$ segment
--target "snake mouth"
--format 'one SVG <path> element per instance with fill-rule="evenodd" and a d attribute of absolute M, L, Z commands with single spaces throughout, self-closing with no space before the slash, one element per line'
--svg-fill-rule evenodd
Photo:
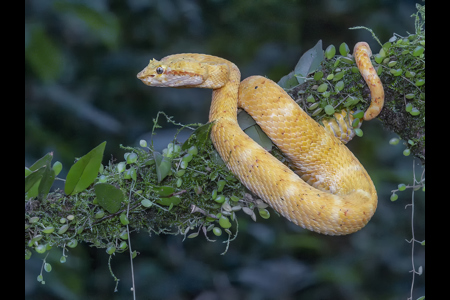
<path fill-rule="evenodd" d="M 187 73 L 172 74 L 168 76 L 162 76 L 154 74 L 145 74 L 144 70 L 137 74 L 137 78 L 141 80 L 145 84 L 149 86 L 164 87 L 186 87 L 184 88 L 194 87 L 201 84 L 204 81 L 202 76 L 193 76 L 192 74 L 185 72 Z"/>
<path fill-rule="evenodd" d="M 139 79 L 145 84 L 149 86 L 152 85 L 153 77 L 154 79 L 155 75 L 144 75 L 140 74 L 143 72 L 139 72 L 141 73 L 137 74 L 137 78 Z"/>

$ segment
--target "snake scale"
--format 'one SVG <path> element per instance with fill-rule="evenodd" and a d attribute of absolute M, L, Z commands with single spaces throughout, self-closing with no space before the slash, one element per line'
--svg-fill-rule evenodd
<path fill-rule="evenodd" d="M 299 226 L 319 233 L 331 235 L 340 235 L 352 233 L 364 227 L 371 218 L 377 208 L 377 194 L 371 178 L 355 156 L 342 142 L 306 114 L 282 88 L 270 79 L 260 76 L 251 76 L 240 82 L 240 72 L 237 66 L 231 62 L 222 58 L 205 54 L 186 53 L 167 56 L 159 61 L 154 59 L 136 76 L 146 85 L 160 87 L 197 88 L 208 88 L 213 90 L 209 119 L 213 124 L 210 137 L 216 149 L 229 168 L 247 188 L 257 195 L 283 216 Z M 370 62 L 370 47 L 365 43 L 359 43 L 355 46 L 354 55 L 358 66 L 371 91 L 372 102 L 364 117 L 365 121 L 375 117 L 381 109 L 384 99 L 383 87 Z M 237 110 L 239 106 L 251 115 L 262 129 L 291 162 L 295 172 L 279 161 L 250 138 L 240 128 L 237 121 Z"/>

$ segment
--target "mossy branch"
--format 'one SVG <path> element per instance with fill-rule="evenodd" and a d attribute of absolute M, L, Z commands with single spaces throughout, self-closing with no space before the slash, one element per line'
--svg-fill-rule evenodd
<path fill-rule="evenodd" d="M 49 185 L 55 178 L 54 170 L 62 166 L 54 164 L 50 169 L 51 155 L 47 155 L 31 170 L 26 171 L 26 175 L 34 177 L 25 184 L 29 196 L 35 185 L 36 196 L 25 198 L 25 259 L 31 256 L 31 248 L 42 254 L 52 247 L 67 249 L 75 247 L 81 240 L 99 248 L 106 248 L 108 253 L 121 252 L 127 249 L 127 225 L 134 231 L 144 230 L 158 234 L 180 234 L 191 239 L 202 232 L 208 241 L 215 241 L 211 238 L 225 233 L 229 236 L 224 242 L 228 244 L 237 235 L 238 229 L 237 211 L 241 210 L 255 221 L 257 213 L 263 218 L 268 218 L 270 214 L 265 203 L 252 197 L 223 163 L 209 140 L 209 126 L 194 124 L 187 126 L 176 123 L 164 114 L 160 112 L 154 122 L 153 131 L 159 128 L 158 119 L 163 114 L 168 121 L 180 127 L 180 131 L 197 128 L 188 141 L 181 145 L 175 137 L 162 154 L 155 151 L 151 142 L 148 148 L 145 142 L 139 147 L 122 147 L 127 151 L 126 160 L 121 162 L 113 158 L 106 166 L 102 166 L 95 181 L 88 187 L 80 192 L 69 195 L 60 190 L 48 193 Z M 385 105 L 379 117 L 387 129 L 396 133 L 407 142 L 413 155 L 425 162 L 425 56 L 424 5 L 416 15 L 416 33 L 403 37 L 395 34 L 374 57 L 374 63 L 385 89 Z M 303 78 L 303 83 L 287 90 L 288 92 L 304 110 L 319 122 L 332 115 L 323 108 L 330 104 L 336 112 L 341 109 L 356 110 L 365 110 L 369 104 L 370 92 L 357 69 L 346 45 L 340 45 L 340 56 L 333 55 L 321 62 L 320 67 Z M 104 183 L 123 194 L 118 203 L 99 201 L 95 186 L 100 183 Z M 327 84 L 327 91 L 317 91 L 321 84 Z M 273 152 L 279 159 L 284 160 L 275 147 Z"/>
<path fill-rule="evenodd" d="M 423 30 L 404 37 L 394 34 L 392 38 L 384 44 L 378 53 L 374 54 L 372 62 L 383 84 L 385 92 L 385 100 L 384 107 L 378 117 L 386 129 L 397 134 L 404 141 L 411 154 L 417 157 L 425 164 L 425 36 L 422 24 L 416 27 Z M 339 46 L 340 55 L 335 55 L 323 61 L 320 68 L 309 74 L 306 78 L 302 78 L 303 83 L 287 90 L 293 99 L 309 114 L 320 123 L 324 118 L 331 118 L 334 111 L 338 112 L 344 109 L 351 111 L 366 110 L 370 103 L 370 91 L 359 72 L 353 58 L 348 52 L 348 46 L 344 43 Z M 324 109 L 328 104 L 334 108 L 330 113 Z M 319 90 L 326 86 L 325 92 Z M 327 48 L 333 50 L 334 46 Z"/>

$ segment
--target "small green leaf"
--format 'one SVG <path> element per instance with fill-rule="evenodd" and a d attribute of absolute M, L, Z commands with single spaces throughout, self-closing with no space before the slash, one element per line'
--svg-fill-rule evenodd
<path fill-rule="evenodd" d="M 422 55 L 425 50 L 426 49 L 422 46 L 417 46 L 413 51 L 413 56 L 415 56 L 416 57 Z"/>
<path fill-rule="evenodd" d="M 352 58 L 348 57 L 341 57 L 340 60 L 341 61 L 347 64 L 351 65 L 355 63 L 355 62 Z"/>
<path fill-rule="evenodd" d="M 145 148 L 146 146 L 147 148 L 147 141 L 145 140 L 140 140 L 139 144 L 140 146 Z"/>
<path fill-rule="evenodd" d="M 223 195 L 219 195 L 213 200 L 216 202 L 222 204 L 220 203 L 224 203 L 225 199 L 225 196 Z"/>
<path fill-rule="evenodd" d="M 188 234 L 187 238 L 194 238 L 198 236 L 198 233 L 193 233 L 189 235 Z"/>
<path fill-rule="evenodd" d="M 166 197 L 173 194 L 175 191 L 175 189 L 173 187 L 169 186 L 163 186 L 159 187 L 154 187 L 154 191 L 158 193 L 158 195 L 162 197 Z"/>
<path fill-rule="evenodd" d="M 337 92 L 338 92 L 344 89 L 345 86 L 344 81 L 340 81 L 336 83 L 335 88 Z"/>
<path fill-rule="evenodd" d="M 78 193 L 86 189 L 89 185 L 93 183 L 98 174 L 104 151 L 106 143 L 105 141 L 93 149 L 88 153 L 79 159 L 70 169 L 66 177 L 65 190 L 66 195 L 73 195 Z"/>
<path fill-rule="evenodd" d="M 393 202 L 397 200 L 398 199 L 398 195 L 395 193 L 394 193 L 390 196 L 390 200 Z"/>
<path fill-rule="evenodd" d="M 77 246 L 78 242 L 76 239 L 74 239 L 70 240 L 67 244 L 67 246 L 71 248 L 75 248 Z"/>
<path fill-rule="evenodd" d="M 226 181 L 224 180 L 220 180 L 220 182 L 219 180 L 217 184 L 218 186 L 218 192 L 222 192 L 226 184 Z"/>
<path fill-rule="evenodd" d="M 321 103 L 317 102 L 315 103 L 313 103 L 310 107 L 309 105 L 308 110 L 312 110 L 316 109 L 319 105 Z"/>
<path fill-rule="evenodd" d="M 328 59 L 330 59 L 334 57 L 336 53 L 336 49 L 334 45 L 330 45 L 326 48 L 325 53 L 325 57 Z"/>
<path fill-rule="evenodd" d="M 420 112 L 417 108 L 413 107 L 410 112 L 410 113 L 412 116 L 416 116 L 420 114 Z"/>
<path fill-rule="evenodd" d="M 313 95 L 310 95 L 306 98 L 307 102 L 311 103 L 314 103 L 315 101 L 315 99 Z"/>
<path fill-rule="evenodd" d="M 345 57 L 350 51 L 350 50 L 348 46 L 344 41 L 340 46 L 339 49 L 340 54 Z"/>
<path fill-rule="evenodd" d="M 416 79 L 415 85 L 418 86 L 423 86 L 421 85 L 425 84 L 425 79 L 418 79 L 417 81 Z"/>
<path fill-rule="evenodd" d="M 381 63 L 383 60 L 383 56 L 379 55 L 381 54 L 376 54 L 374 57 L 376 63 L 381 64 Z"/>
<path fill-rule="evenodd" d="M 62 163 L 58 161 L 57 161 L 53 164 L 52 169 L 54 170 L 55 174 L 56 177 L 61 171 L 62 169 Z"/>
<path fill-rule="evenodd" d="M 231 224 L 228 218 L 224 216 L 221 216 L 219 220 L 219 224 L 222 228 L 226 229 L 231 227 Z"/>
<path fill-rule="evenodd" d="M 121 223 L 123 224 L 121 225 L 128 225 L 129 223 L 128 217 L 127 217 L 125 213 L 122 213 L 119 218 Z"/>
<path fill-rule="evenodd" d="M 69 224 L 64 224 L 64 226 L 63 224 L 59 230 L 58 229 L 58 234 L 61 235 L 65 233 L 69 228 Z"/>
<path fill-rule="evenodd" d="M 95 195 L 96 193 L 98 203 L 101 207 L 105 209 L 110 213 L 116 213 L 120 208 L 122 203 L 125 198 L 123 192 L 118 188 L 113 185 L 106 183 L 97 183 L 94 187 Z"/>
<path fill-rule="evenodd" d="M 364 115 L 364 111 L 360 110 L 358 110 L 354 112 L 353 115 L 354 118 L 362 119 Z"/>
<path fill-rule="evenodd" d="M 180 197 L 178 196 L 171 196 L 173 197 L 165 198 L 161 198 L 156 200 L 158 204 L 165 206 L 174 206 L 178 205 L 181 201 Z"/>
<path fill-rule="evenodd" d="M 106 253 L 110 255 L 114 253 L 116 251 L 116 247 L 113 245 L 109 245 L 106 250 Z"/>
<path fill-rule="evenodd" d="M 182 161 L 186 161 L 188 164 L 191 160 L 192 162 L 193 156 L 193 155 L 189 153 L 185 154 L 182 158 Z"/>
<path fill-rule="evenodd" d="M 321 93 L 326 91 L 328 87 L 327 83 L 324 83 L 320 85 L 317 89 L 318 92 Z"/>
<path fill-rule="evenodd" d="M 152 206 L 153 204 L 150 200 L 146 199 L 145 199 L 141 201 L 141 205 L 147 208 Z M 122 222 L 122 219 L 121 220 Z"/>
<path fill-rule="evenodd" d="M 121 162 L 117 164 L 116 168 L 119 174 L 120 173 L 121 173 L 125 171 L 126 169 L 126 164 L 125 162 Z"/>
<path fill-rule="evenodd" d="M 105 213 L 102 209 L 101 209 L 97 211 L 94 216 L 96 219 L 100 219 L 104 217 Z"/>
<path fill-rule="evenodd" d="M 334 114 L 335 111 L 332 105 L 326 105 L 324 108 L 325 112 L 327 115 L 331 115 Z"/>
<path fill-rule="evenodd" d="M 407 78 L 411 78 L 415 76 L 416 74 L 416 73 L 411 71 L 407 71 L 406 70 L 405 75 Z"/>
<path fill-rule="evenodd" d="M 314 75 L 314 80 L 316 81 L 320 81 L 318 80 L 322 79 L 323 75 L 324 75 L 322 71 L 317 71 Z"/>
<path fill-rule="evenodd" d="M 214 235 L 218 236 L 222 235 L 222 231 L 220 227 L 215 227 L 211 230 L 213 230 Z"/>
<path fill-rule="evenodd" d="M 50 233 L 54 232 L 55 228 L 53 226 L 50 226 L 46 227 L 41 231 L 46 234 L 50 234 Z"/>
<path fill-rule="evenodd" d="M 397 138 L 392 138 L 391 140 L 390 138 L 389 144 L 392 145 L 397 145 L 399 143 L 399 139 Z"/>
<path fill-rule="evenodd" d="M 388 67 L 394 67 L 397 63 L 397 61 L 391 61 L 388 63 Z"/>
<path fill-rule="evenodd" d="M 47 263 L 44 263 L 44 269 L 46 272 L 50 272 L 52 271 L 52 267 L 51 264 Z"/>
<path fill-rule="evenodd" d="M 413 107 L 412 103 L 407 103 L 405 109 L 407 112 L 411 112 L 411 111 Z"/>
<path fill-rule="evenodd" d="M 341 71 L 341 72 L 336 73 L 333 79 L 333 81 L 338 81 L 344 77 L 345 73 L 345 71 Z"/>
<path fill-rule="evenodd" d="M 198 148 L 195 146 L 190 147 L 187 151 L 188 153 L 194 156 L 198 154 Z"/>
<path fill-rule="evenodd" d="M 127 164 L 131 164 L 136 162 L 138 157 L 136 153 L 132 152 L 127 155 L 125 159 L 126 159 Z"/>
<path fill-rule="evenodd" d="M 320 113 L 321 113 L 323 109 L 324 108 L 320 107 L 318 108 L 314 111 L 312 112 L 311 116 L 316 116 Z"/>
<path fill-rule="evenodd" d="M 399 76 L 402 75 L 403 71 L 402 69 L 391 69 L 390 72 L 392 74 L 395 76 Z"/>
<path fill-rule="evenodd" d="M 265 219 L 269 219 L 270 217 L 270 212 L 266 209 L 259 209 L 259 213 L 261 217 Z"/>

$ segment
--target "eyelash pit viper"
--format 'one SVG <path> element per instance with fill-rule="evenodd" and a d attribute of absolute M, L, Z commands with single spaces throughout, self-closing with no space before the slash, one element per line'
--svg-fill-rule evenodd
<path fill-rule="evenodd" d="M 251 76 L 240 82 L 240 72 L 236 65 L 222 58 L 202 54 L 186 53 L 167 56 L 159 61 L 154 59 L 136 76 L 146 85 L 160 87 L 197 88 L 208 88 L 213 90 L 209 121 L 214 122 L 211 131 L 211 139 L 216 149 L 228 167 L 248 189 L 257 195 L 283 216 L 299 226 L 319 233 L 331 235 L 340 235 L 352 233 L 364 227 L 371 218 L 377 208 L 377 195 L 373 182 L 364 168 L 348 148 L 338 139 L 306 114 L 283 89 L 270 79 L 260 76 Z M 364 117 L 365 121 L 374 117 L 381 109 L 380 86 L 383 91 L 383 87 L 370 62 L 370 47 L 365 43 L 358 43 L 353 54 L 358 66 L 371 91 L 372 102 Z M 279 161 L 250 138 L 240 128 L 237 121 L 237 110 L 239 106 L 250 114 L 258 124 L 290 161 L 294 168 L 295 172 Z"/>

